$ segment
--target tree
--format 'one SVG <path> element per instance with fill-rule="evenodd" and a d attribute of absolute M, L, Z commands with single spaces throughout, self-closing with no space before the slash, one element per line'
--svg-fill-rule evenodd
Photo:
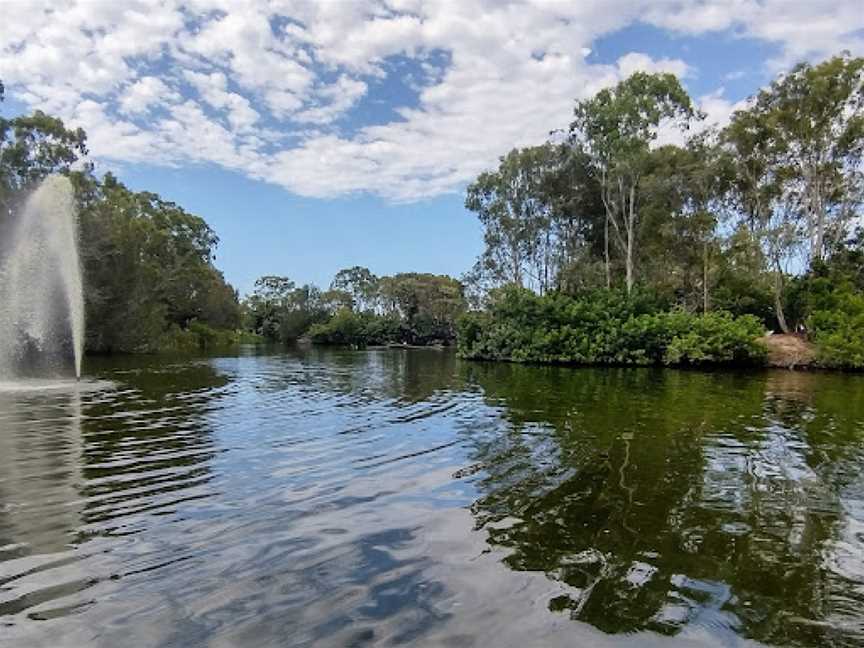
<path fill-rule="evenodd" d="M 402 319 L 406 335 L 406 341 L 415 344 L 452 340 L 455 336 L 456 319 L 465 311 L 466 306 L 461 283 L 448 276 L 423 273 L 403 273 L 381 278 L 381 294 L 386 314 L 395 315 Z"/>
<path fill-rule="evenodd" d="M 377 302 L 379 279 L 369 269 L 359 266 L 354 266 L 337 272 L 330 286 L 331 291 L 340 291 L 350 297 L 351 301 L 350 307 L 361 312 L 375 309 Z"/>
<path fill-rule="evenodd" d="M 731 208 L 757 243 L 764 256 L 764 269 L 773 275 L 772 281 L 775 316 L 782 331 L 787 334 L 789 330 L 783 309 L 784 274 L 790 259 L 794 256 L 796 243 L 799 238 L 797 218 L 794 209 L 794 194 L 787 190 L 788 172 L 781 164 L 783 145 L 777 136 L 770 114 L 753 106 L 748 109 L 736 111 L 730 123 L 721 134 L 721 143 L 735 160 L 734 170 L 729 197 Z"/>
<path fill-rule="evenodd" d="M 187 330 L 194 323 L 220 328 L 232 329 L 238 327 L 240 315 L 236 292 L 213 265 L 214 251 L 219 239 L 204 220 L 151 192 L 132 192 L 109 173 L 100 181 L 91 175 L 78 173 L 71 176 L 76 192 L 79 213 L 82 263 L 84 270 L 88 349 L 100 351 L 138 351 L 158 348 L 162 336 L 170 330 Z"/>
<path fill-rule="evenodd" d="M 667 145 L 652 151 L 643 186 L 643 215 L 648 225 L 643 246 L 647 252 L 644 264 L 649 278 L 654 285 L 668 286 L 674 293 L 677 302 L 692 310 L 699 308 L 704 312 L 709 312 L 712 280 L 712 265 L 720 251 L 720 242 L 717 230 L 723 211 L 723 204 L 730 182 L 730 159 L 716 145 L 714 132 L 706 131 L 690 139 L 684 147 Z"/>
<path fill-rule="evenodd" d="M 51 173 L 68 173 L 74 163 L 87 154 L 86 135 L 82 129 L 68 130 L 60 119 L 37 110 L 33 115 L 16 117 L 11 119 L 0 117 L 0 208 L 4 214 L 8 214 L 18 196 Z"/>
<path fill-rule="evenodd" d="M 545 176 L 544 188 L 545 198 L 551 206 L 551 220 L 553 255 L 556 272 L 554 288 L 569 292 L 600 287 L 601 283 L 596 261 L 602 256 L 605 214 L 597 178 L 587 154 L 578 146 L 564 144 L 556 147 L 558 158 L 555 168 Z"/>
<path fill-rule="evenodd" d="M 268 338 L 277 340 L 280 336 L 280 316 L 288 307 L 291 294 L 295 288 L 295 283 L 285 276 L 267 275 L 256 280 L 253 292 L 245 301 L 245 307 L 249 320 L 248 325 L 253 332 Z"/>
<path fill-rule="evenodd" d="M 640 215 L 639 209 L 640 191 L 649 157 L 651 143 L 655 140 L 660 122 L 669 122 L 684 128 L 697 114 L 688 95 L 674 75 L 637 72 L 613 88 L 604 89 L 591 98 L 577 103 L 570 128 L 571 140 L 587 153 L 600 179 L 600 189 L 606 215 L 604 238 L 604 254 L 607 287 L 611 287 L 611 266 L 609 246 L 609 229 L 624 259 L 626 288 L 629 294 L 635 282 L 636 248 L 639 235 Z"/>
<path fill-rule="evenodd" d="M 811 262 L 823 259 L 829 244 L 840 242 L 848 233 L 848 225 L 864 192 L 864 179 L 861 172 L 861 161 L 864 150 L 864 58 L 855 58 L 846 55 L 833 58 L 814 66 L 804 62 L 759 93 L 750 111 L 764 121 L 767 136 L 771 138 L 777 177 L 783 183 L 779 190 L 789 196 L 785 201 L 803 223 Z"/>
<path fill-rule="evenodd" d="M 481 257 L 478 270 L 500 284 L 511 283 L 522 286 L 529 282 L 543 292 L 550 286 L 553 272 L 552 206 L 545 190 L 548 177 L 556 168 L 557 158 L 555 149 L 549 145 L 515 150 L 502 157 L 497 171 L 483 173 L 468 187 L 465 206 L 477 214 L 484 228 L 485 251 Z"/>

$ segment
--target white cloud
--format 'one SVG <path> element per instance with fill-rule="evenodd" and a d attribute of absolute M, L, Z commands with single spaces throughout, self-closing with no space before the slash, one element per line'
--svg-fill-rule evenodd
<path fill-rule="evenodd" d="M 358 100 L 366 94 L 367 84 L 342 74 L 335 83 L 325 86 L 318 91 L 317 95 L 322 103 L 298 113 L 294 116 L 295 121 L 319 124 L 328 124 L 351 108 Z"/>
<path fill-rule="evenodd" d="M 669 144 L 684 145 L 689 137 L 712 127 L 721 128 L 729 123 L 732 115 L 735 111 L 745 108 L 748 100 L 731 101 L 725 97 L 725 91 L 722 87 L 711 93 L 695 98 L 694 102 L 696 107 L 704 114 L 704 120 L 692 122 L 689 131 L 683 131 L 670 122 L 662 122 L 657 132 L 657 138 L 654 143 L 655 147 Z"/>
<path fill-rule="evenodd" d="M 293 192 L 312 197 L 369 191 L 394 200 L 415 200 L 457 190 L 511 147 L 539 143 L 551 129 L 567 125 L 575 101 L 638 70 L 672 72 L 686 81 L 699 78 L 698 64 L 633 51 L 609 65 L 590 64 L 588 56 L 597 39 L 641 19 L 674 32 L 694 35 L 723 29 L 772 43 L 781 54 L 768 65 L 781 68 L 802 57 L 824 56 L 845 49 L 864 54 L 864 16 L 855 0 L 804 3 L 781 0 L 615 0 L 569 3 L 540 0 L 481 0 L 314 2 L 307 0 L 263 0 L 254 4 L 223 0 L 167 0 L 163 2 L 88 0 L 61 3 L 14 0 L 4 5 L 4 24 L 0 32 L 0 74 L 12 98 L 57 114 L 89 131 L 91 153 L 105 161 L 173 165 L 211 163 L 280 185 Z M 382 104 L 387 121 L 366 126 L 350 121 L 356 107 L 376 108 L 384 90 L 400 83 L 418 92 L 418 102 L 405 106 Z M 710 119 L 724 122 L 736 105 L 719 91 L 697 100 Z M 395 62 L 409 60 L 410 78 Z"/>
<path fill-rule="evenodd" d="M 617 65 L 619 72 L 622 77 L 627 77 L 638 71 L 652 73 L 671 73 L 681 78 L 693 75 L 692 69 L 683 61 L 679 59 L 670 59 L 666 58 L 658 59 L 653 59 L 644 53 L 632 52 L 618 58 Z"/>
<path fill-rule="evenodd" d="M 203 100 L 214 109 L 227 111 L 227 120 L 236 131 L 248 131 L 259 119 L 259 113 L 253 109 L 249 101 L 241 95 L 228 91 L 228 79 L 223 72 L 199 73 L 188 70 L 184 72 L 184 76 L 189 83 L 194 86 Z"/>
<path fill-rule="evenodd" d="M 142 113 L 152 106 L 164 103 L 174 103 L 180 99 L 179 93 L 171 89 L 161 80 L 152 76 L 145 76 L 131 84 L 119 97 L 119 105 L 121 113 L 130 114 L 137 114 Z"/>
<path fill-rule="evenodd" d="M 864 13 L 860 2 L 836 0 L 720 0 L 682 1 L 662 4 L 650 10 L 646 16 L 648 22 L 684 33 L 695 34 L 738 27 L 740 34 L 781 45 L 781 56 L 770 62 L 775 69 L 787 66 L 805 58 L 848 50 L 859 54 L 864 52 Z"/>

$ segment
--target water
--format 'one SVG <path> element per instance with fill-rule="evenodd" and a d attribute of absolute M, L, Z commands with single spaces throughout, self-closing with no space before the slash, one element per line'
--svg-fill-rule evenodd
<path fill-rule="evenodd" d="M 175 361 L 141 358 L 91 361 L 81 382 L 0 389 L 0 644 L 12 646 L 585 646 L 859 646 L 864 640 L 864 376 L 770 372 L 747 374 L 641 369 L 564 369 L 464 363 L 441 351 L 312 351 Z"/>
<path fill-rule="evenodd" d="M 84 334 L 84 308 L 73 191 L 70 181 L 62 175 L 47 177 L 28 198 L 15 218 L 9 242 L 0 249 L 0 359 L 0 378 L 19 378 L 23 375 L 59 375 L 70 358 L 76 376 L 80 376 Z"/>

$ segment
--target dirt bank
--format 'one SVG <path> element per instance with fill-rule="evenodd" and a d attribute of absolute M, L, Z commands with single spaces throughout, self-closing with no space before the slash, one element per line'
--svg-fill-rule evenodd
<path fill-rule="evenodd" d="M 803 368 L 813 366 L 816 359 L 815 349 L 812 343 L 799 336 L 790 334 L 775 334 L 766 336 L 760 339 L 768 347 L 768 366 L 775 367 L 792 368 L 799 367 Z"/>

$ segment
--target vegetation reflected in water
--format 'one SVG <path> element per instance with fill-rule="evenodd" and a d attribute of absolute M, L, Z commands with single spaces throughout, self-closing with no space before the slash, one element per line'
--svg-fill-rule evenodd
<path fill-rule="evenodd" d="M 313 349 L 165 363 L 155 358 L 105 359 L 91 364 L 91 381 L 67 390 L 2 391 L 0 401 L 0 630 L 15 645 L 108 646 L 263 645 L 527 645 L 659 646 L 685 639 L 706 645 L 736 645 L 748 639 L 775 645 L 852 646 L 864 639 L 864 481 L 864 380 L 860 376 L 793 373 L 704 373 L 651 369 L 573 369 L 459 362 L 451 353 L 436 351 L 344 351 Z"/>
<path fill-rule="evenodd" d="M 861 504 L 862 428 L 864 410 L 859 377 L 785 373 L 749 375 L 630 370 L 603 371 L 526 368 L 509 365 L 485 367 L 473 372 L 488 398 L 505 405 L 510 429 L 478 442 L 475 456 L 486 475 L 477 482 L 482 495 L 472 507 L 480 527 L 488 529 L 490 543 L 510 549 L 505 561 L 513 569 L 541 571 L 573 588 L 550 602 L 550 609 L 563 610 L 610 633 L 647 629 L 673 633 L 687 623 L 726 626 L 744 635 L 780 645 L 824 645 L 862 634 L 864 530 L 860 522 Z"/>

